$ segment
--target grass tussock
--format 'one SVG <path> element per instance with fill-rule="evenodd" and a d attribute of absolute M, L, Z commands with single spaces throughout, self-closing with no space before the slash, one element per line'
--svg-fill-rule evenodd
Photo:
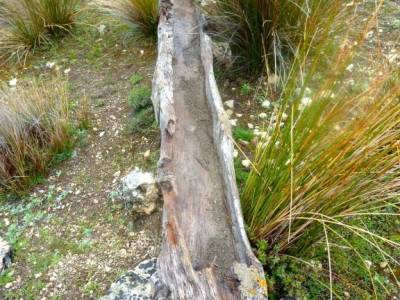
<path fill-rule="evenodd" d="M 38 48 L 50 42 L 52 37 L 64 34 L 70 30 L 76 21 L 76 17 L 79 11 L 80 0 L 24 0 L 20 1 L 14 0 L 0 0 L 0 60 L 5 61 L 13 59 L 23 63 L 26 59 L 28 54 L 34 51 Z"/>
<path fill-rule="evenodd" d="M 338 281 L 356 298 L 357 287 L 349 288 L 351 281 L 360 280 L 364 288 L 363 295 L 376 296 L 383 294 L 390 297 L 399 286 L 398 271 L 400 267 L 400 242 L 392 230 L 379 232 L 379 228 L 368 226 L 371 219 L 380 218 L 388 224 L 400 217 L 400 72 L 379 59 L 379 53 L 372 55 L 374 61 L 368 66 L 375 69 L 367 79 L 363 73 L 357 74 L 350 65 L 356 64 L 363 50 L 362 45 L 367 33 L 374 24 L 380 7 L 379 3 L 364 24 L 364 29 L 356 32 L 350 30 L 340 42 L 328 40 L 323 43 L 299 44 L 288 78 L 283 85 L 279 101 L 269 122 L 265 124 L 248 177 L 242 192 L 242 206 L 250 238 L 258 246 L 259 256 L 268 268 L 272 277 L 278 278 L 288 263 L 281 263 L 286 258 L 322 275 L 316 281 L 329 291 L 324 297 L 333 299 Z M 324 263 L 317 267 L 308 259 L 322 249 L 326 257 Z M 386 266 L 386 279 L 371 267 L 374 263 Z M 289 273 L 281 277 L 281 285 L 293 283 L 295 279 Z M 336 29 L 336 21 L 322 30 L 330 32 Z M 369 261 L 370 253 L 375 253 L 373 262 Z M 352 258 L 343 260 L 342 252 Z"/>
<path fill-rule="evenodd" d="M 315 46 L 335 37 L 340 31 L 338 27 L 333 31 L 325 31 L 320 29 L 331 25 L 332 21 L 338 17 L 345 18 L 349 17 L 350 8 L 345 6 L 343 1 L 335 0 L 303 0 L 299 1 L 285 0 L 219 0 L 207 10 L 211 20 L 211 26 L 218 38 L 229 42 L 236 60 L 236 66 L 243 71 L 268 71 L 284 76 L 286 71 L 290 66 L 294 55 L 299 44 L 306 46 L 311 44 Z"/>
<path fill-rule="evenodd" d="M 99 9 L 120 19 L 128 24 L 133 26 L 137 28 L 142 32 L 144 36 L 151 37 L 157 37 L 158 15 L 158 0 L 117 0 L 113 1 L 101 0 L 93 0 L 93 6 Z"/>
<path fill-rule="evenodd" d="M 70 133 L 70 124 L 68 104 L 69 98 L 66 83 L 55 79 L 45 83 L 37 81 L 21 85 L 17 88 L 1 87 L 0 93 L 0 189 L 18 193 L 30 184 L 35 177 L 46 173 L 48 167 L 57 154 L 61 153 L 72 146 L 72 139 Z"/>

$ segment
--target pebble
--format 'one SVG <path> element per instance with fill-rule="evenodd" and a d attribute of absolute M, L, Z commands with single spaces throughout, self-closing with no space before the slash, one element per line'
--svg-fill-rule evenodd
<path fill-rule="evenodd" d="M 234 100 L 229 100 L 224 103 L 228 108 L 229 108 L 233 109 L 234 107 Z"/>
<path fill-rule="evenodd" d="M 250 160 L 249 160 L 245 159 L 247 160 L 242 160 L 242 163 L 241 161 L 242 166 L 246 167 L 244 168 L 248 168 L 252 165 L 251 164 Z"/>

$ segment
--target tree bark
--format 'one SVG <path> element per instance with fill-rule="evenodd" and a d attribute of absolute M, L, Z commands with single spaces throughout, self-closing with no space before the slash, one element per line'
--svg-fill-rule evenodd
<path fill-rule="evenodd" d="M 229 119 L 224 110 L 214 75 L 210 37 L 202 30 L 206 22 L 193 0 L 160 0 L 160 19 L 158 37 L 158 56 L 153 85 L 152 99 L 161 131 L 161 148 L 158 169 L 158 180 L 162 191 L 164 203 L 163 224 L 163 243 L 157 266 L 159 278 L 170 299 L 267 299 L 266 285 L 261 265 L 252 252 L 245 232 L 233 165 L 233 149 Z"/>

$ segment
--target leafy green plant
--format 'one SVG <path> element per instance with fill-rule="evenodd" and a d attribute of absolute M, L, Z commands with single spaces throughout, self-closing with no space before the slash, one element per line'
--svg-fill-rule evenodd
<path fill-rule="evenodd" d="M 0 188 L 17 193 L 23 190 L 37 175 L 46 173 L 47 168 L 52 161 L 56 154 L 64 152 L 72 147 L 73 140 L 70 131 L 71 122 L 69 110 L 69 95 L 65 83 L 56 78 L 45 83 L 37 81 L 29 83 L 21 83 L 14 89 L 4 86 L 0 90 Z"/>
<path fill-rule="evenodd" d="M 128 24 L 133 26 L 137 28 L 146 36 L 153 37 L 157 37 L 158 15 L 158 0 L 116 0 L 112 1 L 104 0 L 96 0 L 92 3 L 95 7 L 122 20 Z"/>
<path fill-rule="evenodd" d="M 3 26 L 0 26 L 0 60 L 4 62 L 14 58 L 19 62 L 25 62 L 29 53 L 34 51 L 39 47 L 49 43 L 52 36 L 67 32 L 74 25 L 78 9 L 78 4 L 82 1 L 78 0 L 24 0 L 20 1 L 14 0 L 2 0 L 0 3 L 0 22 Z"/>
<path fill-rule="evenodd" d="M 130 92 L 128 97 L 128 101 L 130 105 L 134 110 L 134 115 L 132 119 L 129 123 L 129 130 L 134 133 L 143 133 L 147 132 L 150 128 L 155 128 L 155 120 L 153 108 L 151 100 L 151 89 L 144 85 L 137 84 L 143 79 L 142 75 L 134 74 L 131 78 L 131 82 L 133 86 Z"/>

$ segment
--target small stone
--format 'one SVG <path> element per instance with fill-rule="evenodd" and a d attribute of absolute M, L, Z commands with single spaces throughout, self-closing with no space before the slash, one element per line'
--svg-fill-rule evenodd
<path fill-rule="evenodd" d="M 9 86 L 11 87 L 15 87 L 17 84 L 17 80 L 18 82 L 17 78 L 14 78 L 9 81 Z"/>
<path fill-rule="evenodd" d="M 254 127 L 254 125 L 250 123 L 247 124 L 247 125 L 249 129 L 253 129 Z"/>
<path fill-rule="evenodd" d="M 241 164 L 242 164 L 243 167 L 248 168 L 252 165 L 251 164 L 250 160 L 249 160 L 245 159 L 247 160 L 242 160 Z"/>
<path fill-rule="evenodd" d="M 233 111 L 230 109 L 228 109 L 224 112 L 229 116 L 227 117 L 231 117 L 233 115 Z"/>
<path fill-rule="evenodd" d="M 100 35 L 104 35 L 106 27 L 106 25 L 102 24 L 100 26 L 99 24 L 98 30 Z"/>
<path fill-rule="evenodd" d="M 238 152 L 235 148 L 233 152 L 233 157 L 236 158 L 238 157 Z"/>
<path fill-rule="evenodd" d="M 52 69 L 54 67 L 55 63 L 56 62 L 47 62 L 46 65 L 47 68 Z"/>
<path fill-rule="evenodd" d="M 67 75 L 70 73 L 71 69 L 69 68 L 68 68 L 64 70 L 64 74 Z"/>
<path fill-rule="evenodd" d="M 233 120 L 230 120 L 231 125 L 233 126 L 237 126 L 237 121 L 239 120 L 235 119 L 231 119 Z"/>
<path fill-rule="evenodd" d="M 259 116 L 259 118 L 263 119 L 267 118 L 267 114 L 265 113 L 261 113 L 257 116 Z"/>
<path fill-rule="evenodd" d="M 147 150 L 143 155 L 145 159 L 148 159 L 150 156 L 150 150 Z"/>
<path fill-rule="evenodd" d="M 306 96 L 307 97 L 303 97 L 301 101 L 301 105 L 304 107 L 308 106 L 312 103 L 312 99 L 311 98 Z"/>
<path fill-rule="evenodd" d="M 229 100 L 224 103 L 228 108 L 229 108 L 233 109 L 234 107 L 234 100 Z"/>
<path fill-rule="evenodd" d="M 380 263 L 380 267 L 381 269 L 385 269 L 388 265 L 389 264 L 385 261 Z"/>
<path fill-rule="evenodd" d="M 364 261 L 368 268 L 371 268 L 372 264 L 372 262 L 368 260 L 366 260 Z"/>
<path fill-rule="evenodd" d="M 99 137 L 103 137 L 105 133 L 104 131 L 102 132 L 100 132 Z"/>
<path fill-rule="evenodd" d="M 261 106 L 266 109 L 270 108 L 271 104 L 270 101 L 266 100 L 262 102 Z"/>

